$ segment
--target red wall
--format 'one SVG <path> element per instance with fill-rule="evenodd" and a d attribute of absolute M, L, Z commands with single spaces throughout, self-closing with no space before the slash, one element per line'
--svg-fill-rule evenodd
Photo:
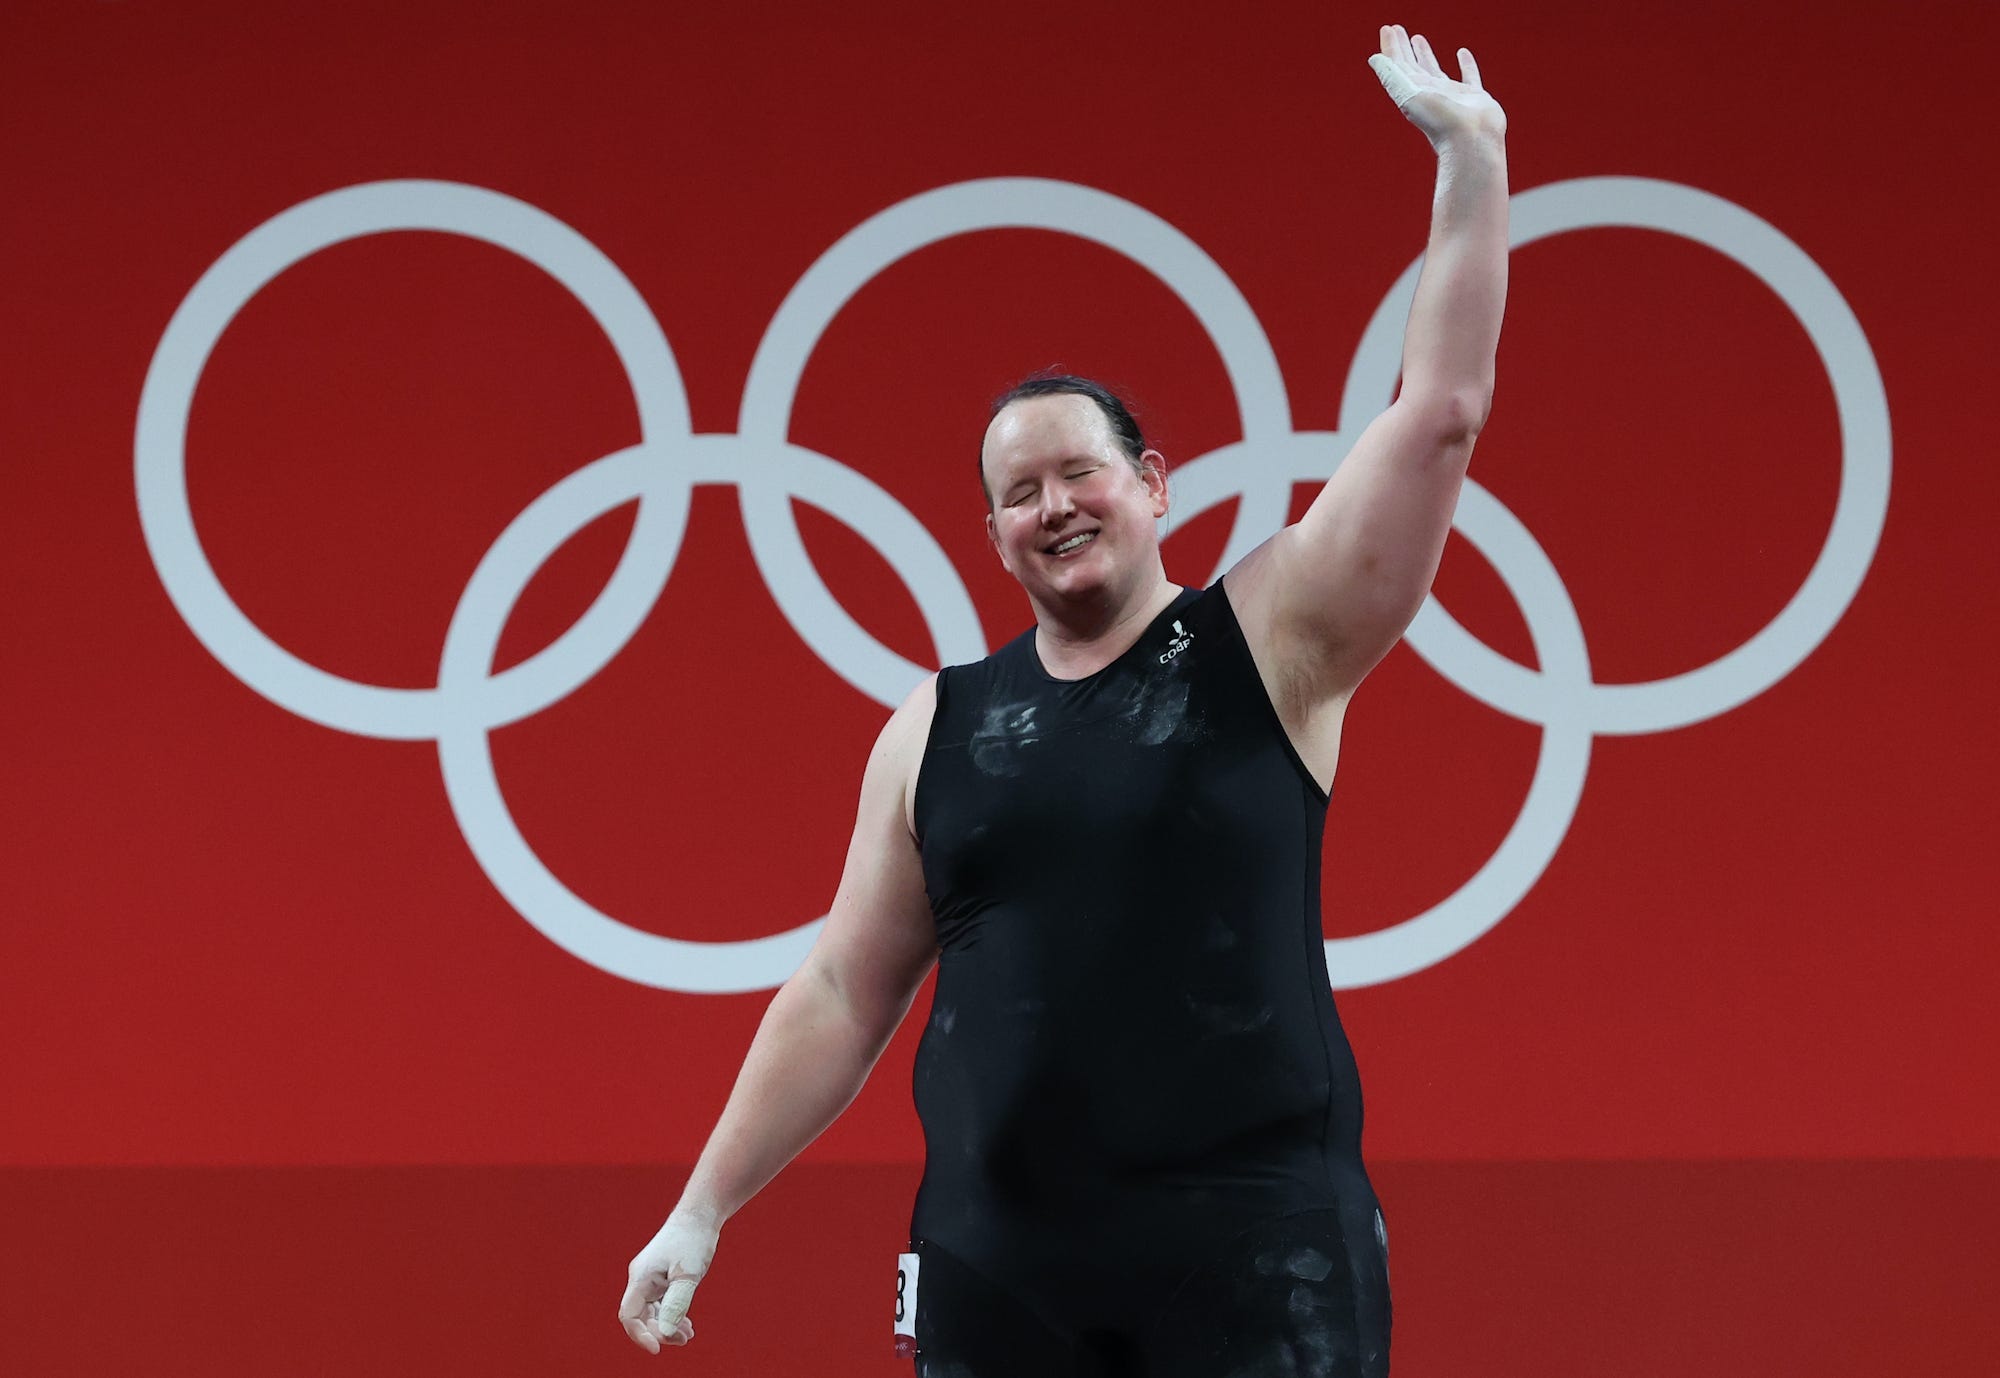
<path fill-rule="evenodd" d="M 984 398 L 1023 372 L 1059 363 L 1125 384 L 1181 466 L 1184 504 L 1238 489 L 1267 517 L 1387 399 L 1387 380 L 1349 377 L 1395 356 L 1367 331 L 1422 244 L 1432 160 L 1366 73 L 1376 23 L 1471 45 L 1509 114 L 1518 246 L 1493 417 L 1438 601 L 1494 650 L 1538 677 L 1455 648 L 1434 626 L 1397 650 L 1356 698 L 1326 849 L 1327 930 L 1369 1099 L 1369 1143 L 1397 1239 L 1398 1373 L 1986 1372 L 2000 1219 L 1993 1006 L 1993 272 L 1978 65 L 2000 35 L 1991 6 L 1680 5 L 1612 18 L 1574 3 L 1415 13 L 1272 5 L 1255 21 L 1149 10 L 959 18 L 916 5 L 857 11 L 351 4 L 310 13 L 216 3 L 55 3 L 10 7 L 0 45 L 8 215 L 0 223 L 14 347 L 0 397 L 6 626 L 0 1200 L 28 1372 L 329 1372 L 404 1353 L 413 1372 L 623 1370 L 612 1322 L 624 1260 L 658 1222 L 725 1095 L 784 954 L 754 964 L 666 947 L 780 935 L 824 912 L 880 698 L 944 650 L 996 644 L 1026 623 L 1022 597 L 984 548 L 973 471 Z M 679 1363 L 724 1372 L 889 1372 L 885 1289 L 846 1276 L 856 1235 L 888 1274 L 920 1152 L 904 1031 L 861 1100 L 729 1234 Z M 902 206 L 931 235 L 994 178 L 966 225 L 1054 218 L 924 243 L 852 273 L 797 382 L 754 375 L 760 341 L 809 341 L 779 312 L 844 235 Z M 607 510 L 546 562 L 508 544 L 481 578 L 526 581 L 490 680 L 462 597 L 496 540 L 566 474 Z M 653 485 L 615 590 L 650 560 L 664 591 L 637 589 L 630 633 L 561 640 L 621 565 L 640 483 Z M 588 280 L 577 295 L 511 251 L 440 229 L 349 236 L 318 253 L 277 236 L 443 214 Z M 1232 538 L 1227 506 L 1188 519 L 1167 542 L 1170 574 L 1205 583 Z M 482 742 L 523 843 L 562 892 L 522 890 L 532 868 L 475 798 Z M 180 501 L 235 627 L 202 594 Z M 785 561 L 783 513 L 795 511 L 816 576 Z M 426 179 L 276 216 L 344 186 Z M 550 666 L 568 684 L 496 702 Z"/>

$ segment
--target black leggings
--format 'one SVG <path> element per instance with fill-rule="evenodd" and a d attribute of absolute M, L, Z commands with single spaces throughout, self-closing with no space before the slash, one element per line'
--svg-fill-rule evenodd
<path fill-rule="evenodd" d="M 1342 1213 L 1331 1209 L 1303 1211 L 1264 1221 L 1235 1236 L 1226 1249 L 1191 1268 L 1176 1268 L 1167 1239 L 1135 1266 L 1082 1271 L 1051 1287 L 1047 1278 L 991 1279 L 931 1240 L 915 1241 L 921 1263 L 915 1320 L 918 1378 L 1295 1378 L 1387 1378 L 1390 1320 L 1385 1231 L 1372 1200 L 1342 1228 Z"/>

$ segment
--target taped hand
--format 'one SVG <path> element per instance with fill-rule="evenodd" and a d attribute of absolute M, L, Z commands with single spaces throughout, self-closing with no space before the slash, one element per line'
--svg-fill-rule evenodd
<path fill-rule="evenodd" d="M 693 1340 L 694 1328 L 687 1314 L 696 1287 L 705 1275 L 714 1257 L 720 1229 L 697 1216 L 684 1216 L 677 1210 L 629 1263 L 627 1285 L 618 1314 L 629 1339 L 650 1353 L 659 1353 L 663 1346 L 683 1346 Z"/>
<path fill-rule="evenodd" d="M 1459 132 L 1504 135 L 1506 120 L 1503 109 L 1484 89 L 1477 64 L 1468 48 L 1457 50 L 1462 80 L 1454 80 L 1444 73 L 1427 40 L 1421 34 L 1412 38 L 1401 25 L 1388 25 L 1381 28 L 1381 53 L 1369 57 L 1369 65 L 1401 112 L 1437 146 Z"/>

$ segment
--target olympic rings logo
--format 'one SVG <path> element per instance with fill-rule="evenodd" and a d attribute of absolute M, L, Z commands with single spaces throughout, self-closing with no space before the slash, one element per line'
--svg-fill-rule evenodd
<path fill-rule="evenodd" d="M 251 689 L 301 717 L 359 736 L 436 740 L 448 802 L 475 857 L 505 900 L 556 945 L 610 974 L 661 988 L 718 994 L 776 987 L 799 965 L 825 918 L 750 941 L 690 942 L 634 929 L 584 903 L 547 870 L 514 823 L 494 771 L 488 734 L 562 700 L 615 657 L 651 612 L 678 554 L 695 483 L 734 484 L 756 564 L 792 628 L 846 682 L 891 708 L 928 672 L 880 644 L 832 596 L 806 554 L 790 505 L 797 498 L 837 518 L 881 552 L 913 594 L 941 664 L 976 660 L 988 652 L 969 594 L 936 540 L 901 503 L 864 475 L 788 439 L 791 403 L 807 360 L 836 313 L 877 273 L 927 244 L 986 229 L 1033 228 L 1071 234 L 1123 253 L 1173 289 L 1215 341 L 1241 412 L 1242 439 L 1182 465 L 1175 474 L 1176 521 L 1240 500 L 1218 575 L 1285 521 L 1293 482 L 1326 480 L 1369 419 L 1392 400 L 1419 259 L 1390 288 L 1361 337 L 1346 380 L 1337 432 L 1295 432 L 1278 365 L 1261 325 L 1232 281 L 1199 246 L 1160 217 L 1094 188 L 1043 179 L 992 179 L 944 186 L 898 203 L 845 234 L 798 281 L 767 328 L 750 368 L 736 434 L 694 434 L 676 358 L 636 288 L 596 246 L 543 210 L 489 190 L 439 181 L 388 181 L 343 188 L 296 205 L 247 234 L 207 270 L 173 315 L 145 377 L 134 440 L 138 508 L 147 549 L 174 605 L 203 646 Z M 604 331 L 626 370 L 638 407 L 641 443 L 583 466 L 524 508 L 481 559 L 450 619 L 434 689 L 389 688 L 336 677 L 285 651 L 238 609 L 202 550 L 187 492 L 185 442 L 192 397 L 211 352 L 235 314 L 279 273 L 334 243 L 397 230 L 443 231 L 501 246 L 566 286 Z M 1843 615 L 1869 568 L 1886 514 L 1892 450 L 1886 396 L 1871 347 L 1837 287 L 1795 243 L 1738 205 L 1684 184 L 1600 176 L 1517 193 L 1511 203 L 1512 245 L 1601 225 L 1647 228 L 1695 240 L 1729 257 L 1775 291 L 1806 329 L 1833 386 L 1842 444 L 1838 506 L 1821 553 L 1790 603 L 1754 637 L 1706 666 L 1652 682 L 1604 685 L 1593 680 L 1583 631 L 1562 579 L 1532 535 L 1485 488 L 1468 480 L 1455 524 L 1494 567 L 1522 607 L 1540 668 L 1532 670 L 1491 650 L 1429 599 L 1406 635 L 1416 653 L 1463 691 L 1544 731 L 1524 808 L 1491 859 L 1459 890 L 1429 911 L 1373 933 L 1327 941 L 1328 963 L 1340 988 L 1395 980 L 1454 955 L 1502 920 L 1542 876 L 1575 815 L 1595 735 L 1663 732 L 1727 712 L 1770 687 L 1808 657 Z M 492 668 L 500 633 L 525 586 L 553 553 L 593 519 L 636 498 L 639 512 L 613 575 L 585 615 L 537 655 L 496 675 Z"/>

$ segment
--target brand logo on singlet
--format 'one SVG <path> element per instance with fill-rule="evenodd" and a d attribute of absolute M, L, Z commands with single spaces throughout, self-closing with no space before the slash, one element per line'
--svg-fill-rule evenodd
<path fill-rule="evenodd" d="M 1192 634 L 1183 628 L 1181 621 L 1177 620 L 1173 622 L 1174 637 L 1167 650 L 1158 656 L 1158 662 L 1164 664 L 1169 663 L 1186 649 L 1192 642 Z"/>

